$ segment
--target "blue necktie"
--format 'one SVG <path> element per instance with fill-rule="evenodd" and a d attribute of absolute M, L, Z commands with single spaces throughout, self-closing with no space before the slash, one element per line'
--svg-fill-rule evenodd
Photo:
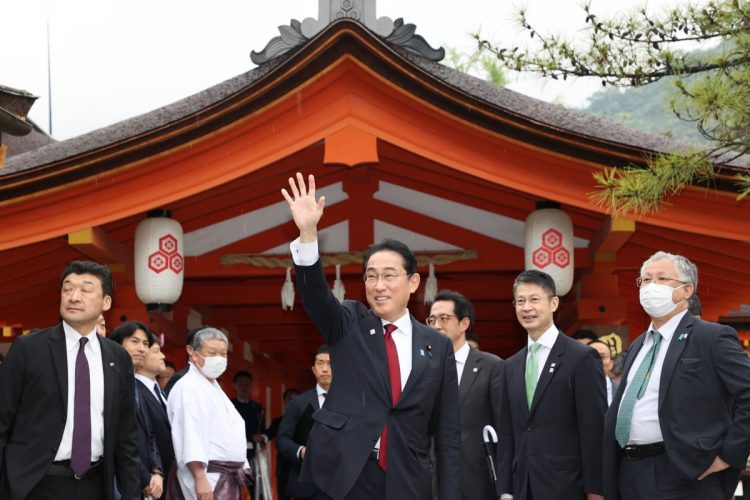
<path fill-rule="evenodd" d="M 650 331 L 653 343 L 640 364 L 632 380 L 626 389 L 620 405 L 615 430 L 615 436 L 621 447 L 626 447 L 630 436 L 633 412 L 636 401 L 642 398 L 648 385 L 655 360 L 658 353 L 662 337 L 658 331 Z"/>

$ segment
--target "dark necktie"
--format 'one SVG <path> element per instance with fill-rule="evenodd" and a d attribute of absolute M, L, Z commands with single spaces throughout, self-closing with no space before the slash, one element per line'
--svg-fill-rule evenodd
<path fill-rule="evenodd" d="M 321 409 L 325 401 L 326 395 L 327 394 L 326 392 L 322 392 L 321 395 L 322 399 L 319 401 L 320 405 Z"/>
<path fill-rule="evenodd" d="M 385 325 L 385 340 L 388 369 L 392 399 L 392 407 L 395 407 L 401 395 L 401 381 L 400 368 L 397 349 L 391 334 L 397 329 L 397 325 L 392 324 Z M 379 458 L 379 464 L 384 471 L 387 471 L 387 439 L 388 432 L 387 424 L 381 435 Z"/>
<path fill-rule="evenodd" d="M 75 384 L 73 430 L 71 461 L 71 469 L 77 476 L 81 476 L 90 468 L 91 460 L 91 416 L 90 393 L 90 380 L 89 367 L 84 350 L 89 338 L 83 337 L 79 340 L 79 348 L 76 359 L 75 370 Z"/>
<path fill-rule="evenodd" d="M 159 402 L 166 412 L 166 405 L 162 396 L 161 390 L 158 384 L 159 383 L 155 383 L 154 388 L 155 394 Z"/>

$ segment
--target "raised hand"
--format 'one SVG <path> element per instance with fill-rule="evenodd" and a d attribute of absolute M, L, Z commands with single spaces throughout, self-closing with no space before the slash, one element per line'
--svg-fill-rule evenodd
<path fill-rule="evenodd" d="M 298 172 L 295 179 L 291 177 L 289 179 L 289 184 L 292 195 L 285 189 L 281 189 L 281 193 L 289 204 L 290 210 L 296 225 L 300 231 L 300 240 L 303 244 L 317 240 L 317 225 L 323 213 L 325 205 L 325 197 L 321 196 L 319 200 L 315 200 L 315 180 L 313 175 L 308 175 L 308 186 L 306 186 L 302 174 Z"/>

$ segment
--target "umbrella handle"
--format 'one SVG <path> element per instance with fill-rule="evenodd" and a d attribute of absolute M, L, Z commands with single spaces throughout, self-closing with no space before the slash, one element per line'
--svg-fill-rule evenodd
<path fill-rule="evenodd" d="M 485 443 L 498 443 L 498 437 L 496 432 L 494 428 L 490 425 L 485 425 L 483 429 L 483 439 Z"/>

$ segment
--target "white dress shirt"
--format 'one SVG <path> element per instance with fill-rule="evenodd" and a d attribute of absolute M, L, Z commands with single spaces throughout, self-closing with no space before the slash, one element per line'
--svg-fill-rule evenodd
<path fill-rule="evenodd" d="M 537 372 L 536 376 L 537 382 L 546 364 L 549 355 L 553 346 L 556 341 L 559 334 L 559 329 L 553 324 L 537 339 L 536 343 L 541 345 L 536 352 Z M 528 367 L 528 357 L 531 351 L 530 346 L 535 342 L 528 336 L 527 343 L 527 357 L 526 361 Z"/>
<path fill-rule="evenodd" d="M 316 384 L 316 391 L 320 408 L 323 408 L 325 402 L 326 394 L 327 396 L 327 391 L 318 384 Z"/>
<path fill-rule="evenodd" d="M 94 328 L 86 337 L 90 340 L 85 345 L 84 351 L 89 368 L 91 415 L 91 462 L 97 462 L 103 455 L 104 433 L 104 422 L 103 418 L 104 400 L 103 362 L 100 341 Z M 67 383 L 68 389 L 66 422 L 61 441 L 54 459 L 56 461 L 67 460 L 71 459 L 73 434 L 75 391 L 75 374 L 76 360 L 79 348 L 79 339 L 83 337 L 72 327 L 63 321 L 62 323 L 65 336 L 67 367 Z"/>
<path fill-rule="evenodd" d="M 662 337 L 661 343 L 652 367 L 650 378 L 643 397 L 635 402 L 631 423 L 631 431 L 628 443 L 638 445 L 662 442 L 663 438 L 659 422 L 658 411 L 658 402 L 660 382 L 664 361 L 669 345 L 673 338 L 676 329 L 683 316 L 689 311 L 685 310 L 672 318 L 658 330 Z M 629 371 L 626 385 L 630 384 L 637 370 L 653 343 L 651 334 L 648 334 Z M 653 322 L 649 327 L 648 332 L 653 331 Z"/>
<path fill-rule="evenodd" d="M 613 397 L 613 385 L 612 381 L 609 377 L 605 375 L 606 388 L 607 398 L 607 406 L 611 405 Z"/>
<path fill-rule="evenodd" d="M 457 350 L 454 354 L 456 362 L 457 375 L 458 379 L 458 384 L 460 385 L 461 380 L 470 349 L 469 344 L 465 342 L 462 347 Z"/>

